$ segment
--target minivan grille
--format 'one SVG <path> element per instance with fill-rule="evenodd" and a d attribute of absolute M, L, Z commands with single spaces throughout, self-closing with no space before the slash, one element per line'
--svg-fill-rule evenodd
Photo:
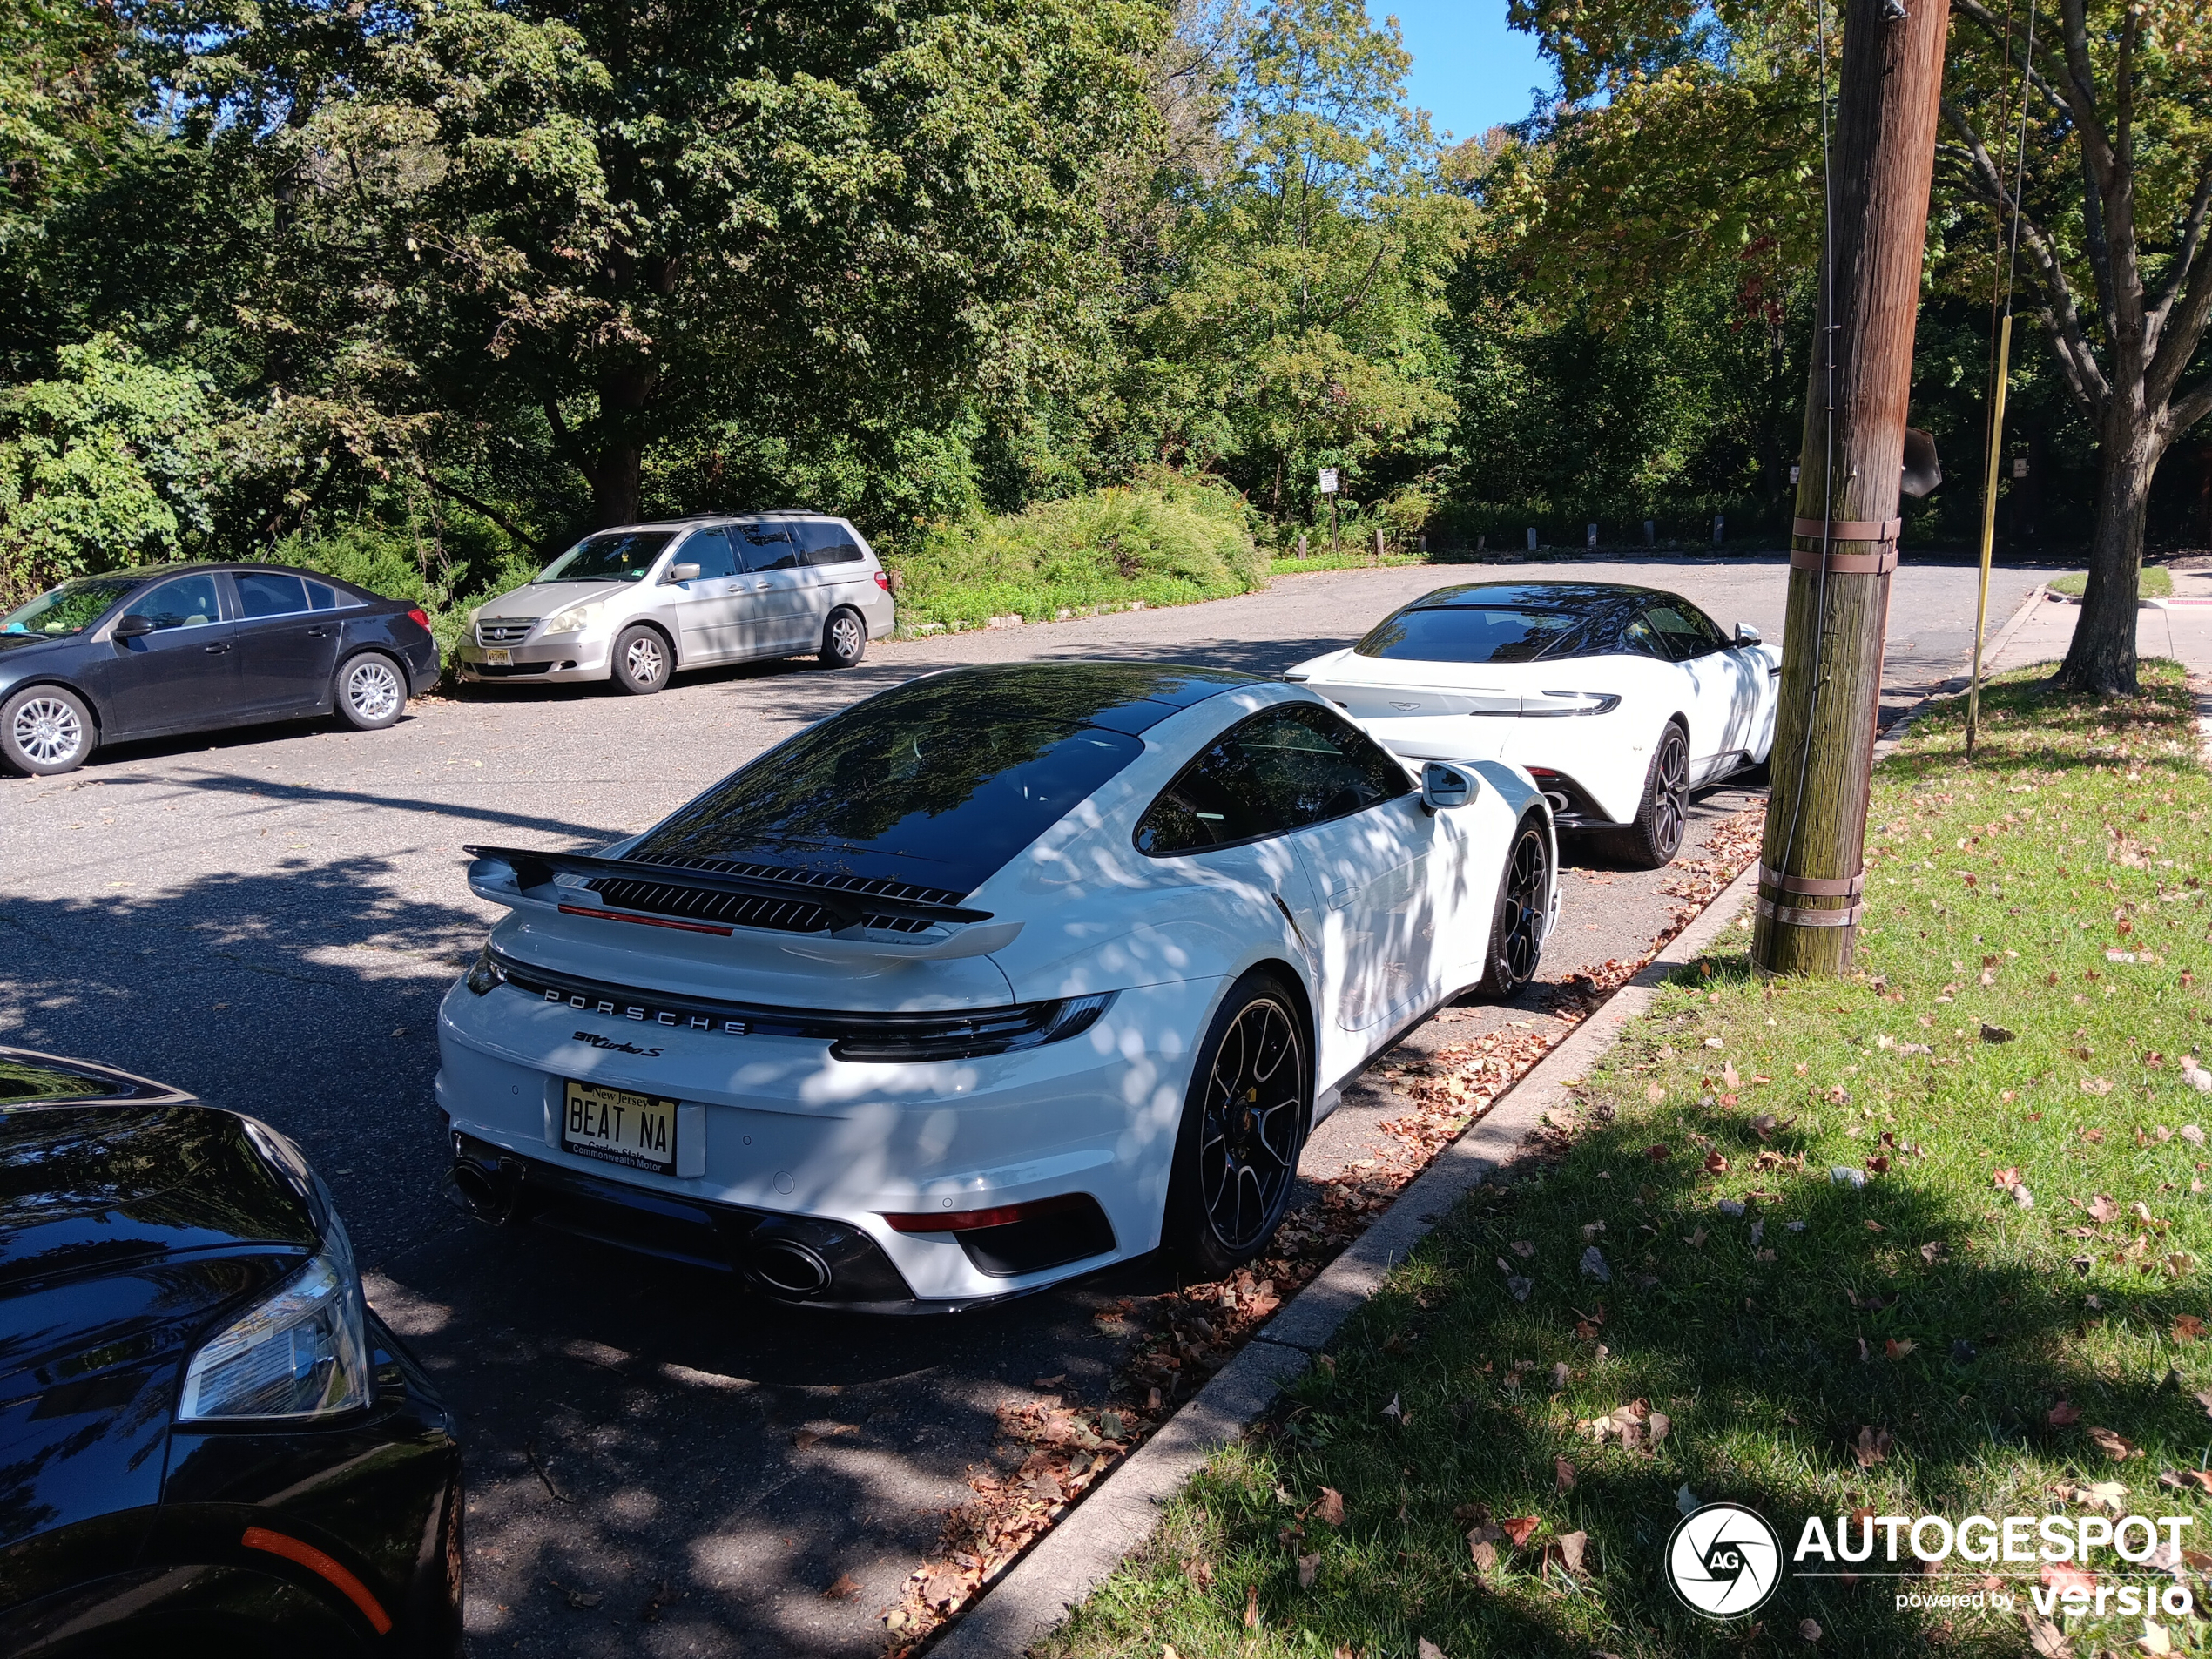
<path fill-rule="evenodd" d="M 815 873 L 733 860 L 691 858 L 658 860 L 662 863 L 765 879 L 789 884 L 795 891 L 789 900 L 735 894 L 656 881 L 601 879 L 592 883 L 603 900 L 614 907 L 696 921 L 795 933 L 826 932 L 833 925 L 823 907 L 805 897 L 807 887 L 863 894 L 873 894 L 927 903 L 958 905 L 964 894 L 881 880 Z M 918 934 L 931 924 L 917 918 L 867 915 L 865 925 L 886 931 Z"/>
<path fill-rule="evenodd" d="M 506 646 L 522 642 L 536 622 L 536 618 L 481 619 L 476 625 L 477 644 L 487 646 Z"/>

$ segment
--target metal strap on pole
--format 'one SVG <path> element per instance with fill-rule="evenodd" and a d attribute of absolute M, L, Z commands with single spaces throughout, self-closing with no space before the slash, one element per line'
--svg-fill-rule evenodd
<path fill-rule="evenodd" d="M 1892 543 L 1872 552 L 1828 552 L 1824 561 L 1824 569 L 1830 575 L 1883 575 L 1896 570 L 1898 560 L 1898 550 Z M 1817 572 L 1824 569 L 1823 553 L 1817 549 L 1797 549 L 1792 551 L 1790 567 Z"/>
<path fill-rule="evenodd" d="M 1813 896 L 1857 897 L 1863 890 L 1865 878 L 1863 871 L 1851 877 L 1829 878 L 1791 876 L 1772 870 L 1761 862 L 1758 866 L 1758 881 L 1763 885 L 1770 885 L 1779 894 Z"/>
<path fill-rule="evenodd" d="M 1818 542 L 1825 536 L 1837 542 L 1868 541 L 1894 544 L 1901 533 L 1902 517 L 1894 517 L 1883 521 L 1838 520 L 1831 522 L 1817 518 L 1797 517 L 1793 519 L 1793 535 Z"/>
<path fill-rule="evenodd" d="M 1863 908 L 1862 905 L 1855 904 L 1843 909 L 1819 910 L 1779 906 L 1761 896 L 1757 901 L 1757 913 L 1788 925 L 1812 927 L 1841 927 L 1856 926 Z"/>

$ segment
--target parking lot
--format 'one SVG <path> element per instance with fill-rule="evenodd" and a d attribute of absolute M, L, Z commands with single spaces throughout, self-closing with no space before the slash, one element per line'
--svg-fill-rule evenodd
<path fill-rule="evenodd" d="M 1133 658 L 1271 671 L 1352 639 L 1398 603 L 1463 574 L 1422 568 L 1301 575 L 1236 601 L 877 645 L 859 669 L 830 674 L 806 660 L 707 672 L 651 698 L 522 686 L 418 704 L 395 730 L 362 734 L 309 722 L 113 750 L 61 779 L 0 778 L 0 1038 L 116 1062 L 266 1119 L 300 1140 L 336 1192 L 381 1311 L 420 1351 L 462 1415 L 472 1480 L 469 1627 L 480 1654 L 877 1654 L 882 1612 L 932 1546 L 971 1468 L 1001 1457 L 996 1409 L 1051 1375 L 1066 1397 L 1100 1399 L 1124 1343 L 1092 1315 L 1166 1283 L 1157 1264 L 1134 1263 L 1069 1288 L 958 1319 L 861 1321 L 750 1304 L 718 1280 L 552 1234 L 498 1232 L 462 1220 L 438 1194 L 447 1157 L 432 1095 L 435 1008 L 497 914 L 466 891 L 461 844 L 477 840 L 586 850 L 644 826 L 775 740 L 867 693 L 937 667 L 1034 657 Z M 1586 965 L 1636 953 L 1675 911 L 1662 873 L 1571 867 L 1561 931 L 1520 1009 L 1453 1011 L 1455 1035 L 1541 1014 L 1557 982 Z M 1973 570 L 1908 563 L 1896 580 L 1885 700 L 1893 708 L 1957 670 L 1972 633 Z M 1781 558 L 1574 564 L 1575 577 L 1651 583 L 1780 639 L 1787 570 Z M 1308 1150 L 1309 1174 L 1392 1155 L 1381 1089 L 1355 1091 Z M 1723 788 L 1700 800 L 1683 857 L 1751 795 Z M 1990 604 L 1997 625 L 2040 577 L 2000 571 Z M 1552 565 L 1488 567 L 1481 574 L 1567 575 Z"/>

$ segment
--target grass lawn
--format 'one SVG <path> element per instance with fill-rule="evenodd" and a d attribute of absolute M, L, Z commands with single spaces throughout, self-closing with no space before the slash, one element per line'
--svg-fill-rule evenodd
<path fill-rule="evenodd" d="M 2205 1185 L 2212 1098 L 2185 1082 L 2184 1055 L 2206 1054 L 2212 795 L 2178 666 L 2146 662 L 2139 701 L 2074 699 L 2016 675 L 1987 691 L 1980 755 L 1965 763 L 1958 703 L 1924 718 L 1876 779 L 1862 972 L 1846 981 L 1761 982 L 1748 971 L 1743 932 L 1675 981 L 1582 1089 L 1577 1115 L 1519 1173 L 1455 1209 L 1251 1438 L 1224 1452 L 1172 1507 L 1158 1532 L 1042 1650 L 1059 1656 L 1447 1655 L 2020 1654 L 2029 1635 L 2018 1613 L 1896 1611 L 1899 1588 L 1973 1590 L 1980 1580 L 1789 1580 L 1752 1620 L 1712 1622 L 1681 1608 L 1658 1571 L 1684 1498 L 1751 1505 L 1794 1547 L 1807 1517 L 2187 1514 L 2186 1548 L 2212 1552 L 2212 1505 L 2189 1474 L 2212 1460 L 2211 1377 Z M 2144 1622 L 2108 1611 L 2046 1634 L 2049 1652 L 2143 1651 Z M 2208 1627 L 2161 1615 L 2162 1640 L 2195 1652 Z M 2024 1610 L 2034 1579 L 2006 1581 Z"/>
<path fill-rule="evenodd" d="M 2172 575 L 2164 566 L 2147 566 L 2139 574 L 2139 597 L 2145 599 L 2171 597 L 2175 590 Z M 2086 590 L 2087 572 L 2074 572 L 2053 577 L 2047 584 L 2051 591 L 2071 597 L 2080 597 Z"/>
<path fill-rule="evenodd" d="M 1304 560 L 1292 556 L 1273 556 L 1269 563 L 1269 575 L 1275 577 L 1341 570 L 1376 568 L 1372 550 L 1347 545 L 1340 553 L 1328 553 L 1324 543 L 1317 543 L 1315 550 Z M 1381 563 L 1385 569 L 1430 563 L 1425 554 L 1386 554 Z"/>

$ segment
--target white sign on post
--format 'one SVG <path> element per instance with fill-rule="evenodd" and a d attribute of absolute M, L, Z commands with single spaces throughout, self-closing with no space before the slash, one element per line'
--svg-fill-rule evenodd
<path fill-rule="evenodd" d="M 2012 475 L 2014 479 L 2025 479 L 2028 475 L 2028 462 L 2026 457 L 2014 457 L 2012 462 Z"/>
<path fill-rule="evenodd" d="M 1319 489 L 1322 494 L 1332 495 L 1339 492 L 1339 469 L 1335 468 L 1323 468 L 1318 469 Z"/>

